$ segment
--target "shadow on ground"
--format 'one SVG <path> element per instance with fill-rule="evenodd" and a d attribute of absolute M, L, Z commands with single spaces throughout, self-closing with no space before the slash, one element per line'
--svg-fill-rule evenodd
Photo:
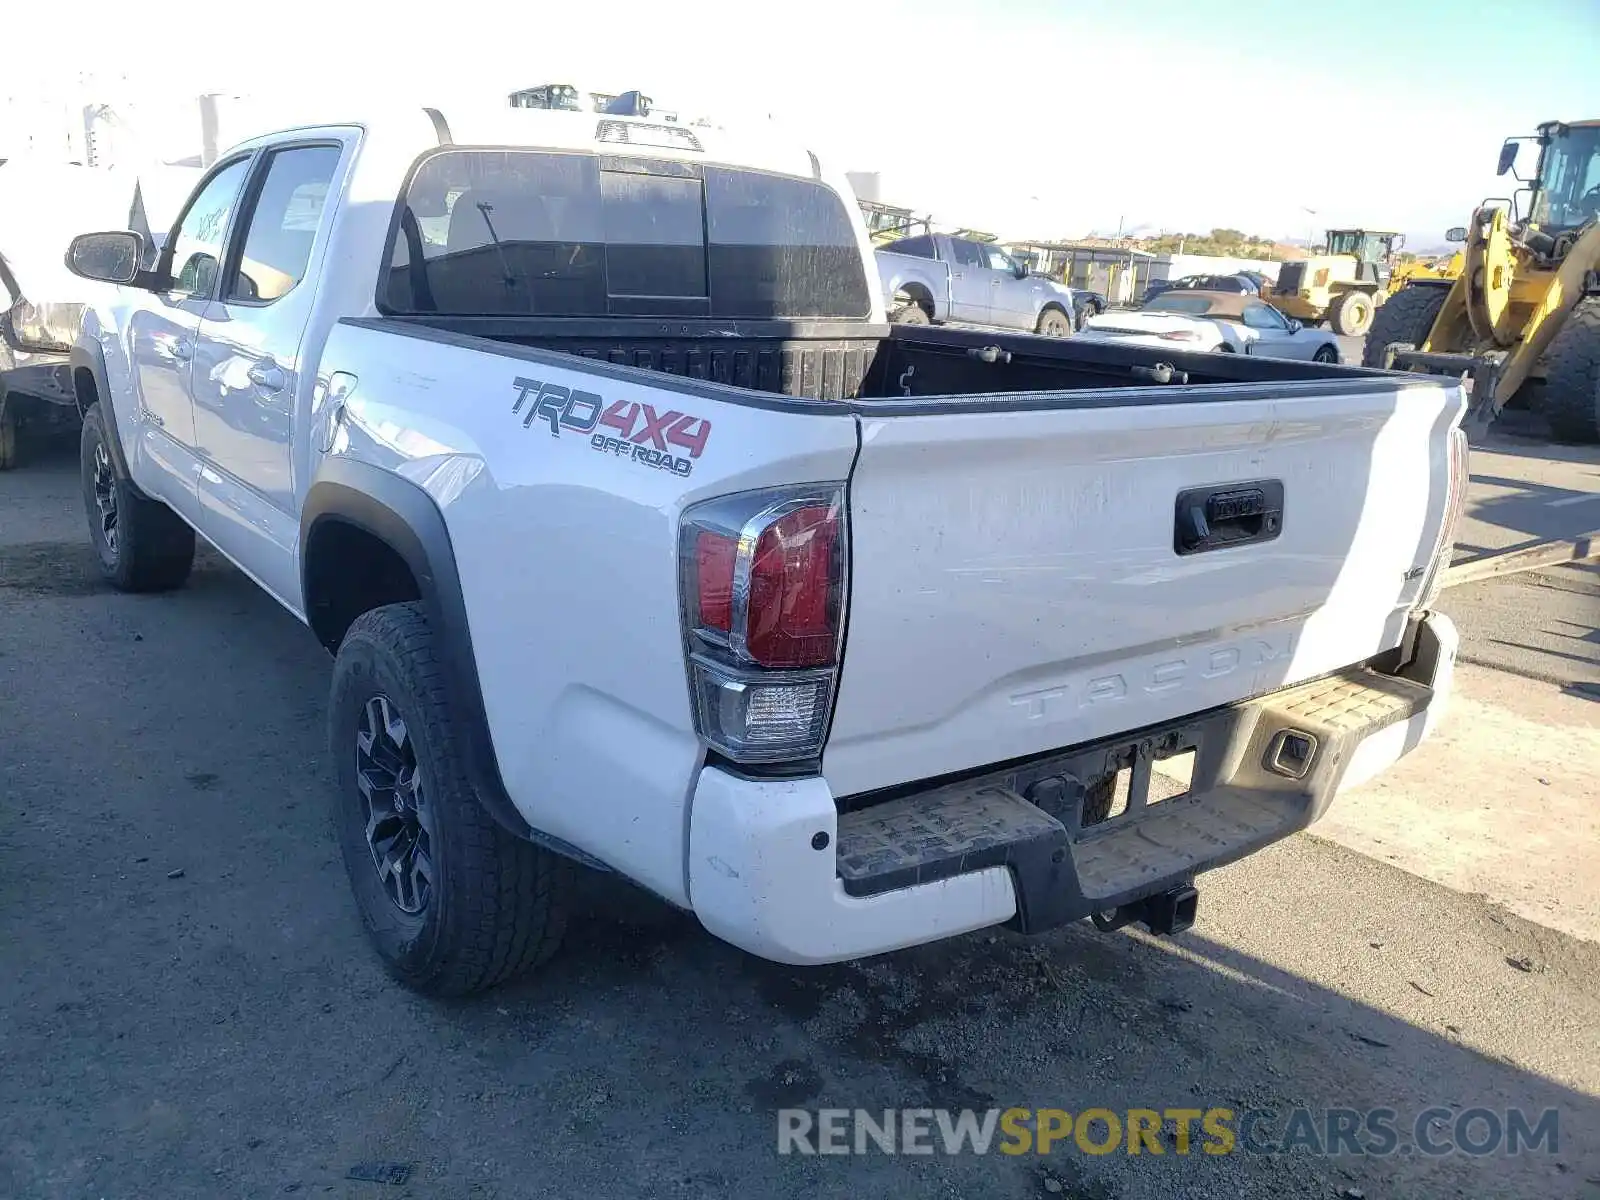
<path fill-rule="evenodd" d="M 1243 948 L 1233 927 L 1207 923 L 1172 943 L 1075 926 L 1033 941 L 991 932 L 862 963 L 802 971 L 759 962 L 708 937 L 692 919 L 605 877 L 587 876 L 565 952 L 538 978 L 464 1004 L 424 1002 L 387 980 L 365 947 L 326 826 L 328 766 L 321 727 L 328 661 L 309 635 L 228 565 L 205 555 L 189 588 L 169 597 L 112 596 L 90 585 L 85 547 L 49 541 L 0 546 L 0 693 L 6 741 L 0 773 L 0 1015 L 8 1082 L 0 1098 L 0 1195 L 15 1196 L 683 1197 L 1066 1196 L 1089 1200 L 1196 1198 L 1573 1196 L 1593 1194 L 1596 1097 L 1470 1045 L 1481 991 L 1454 999 L 1461 1025 L 1402 1019 Z M 1559 1110 L 1560 1149 L 1525 1157 L 1089 1156 L 1070 1149 L 1048 1157 L 777 1157 L 776 1108 L 1062 1107 L 1396 1108 L 1403 1124 L 1426 1107 Z M 1527 1020 L 1587 1019 L 1564 989 L 1600 974 L 1592 951 L 1366 860 L 1299 838 L 1225 875 L 1236 906 L 1287 915 L 1323 952 L 1361 962 L 1445 943 L 1462 962 L 1486 962 L 1529 994 Z M 346 1179 L 354 1165 L 409 1163 L 408 1183 L 386 1187 Z M 1381 909 L 1368 902 L 1381 885 L 1400 897 Z M 1296 934 L 1268 942 L 1289 958 Z"/>

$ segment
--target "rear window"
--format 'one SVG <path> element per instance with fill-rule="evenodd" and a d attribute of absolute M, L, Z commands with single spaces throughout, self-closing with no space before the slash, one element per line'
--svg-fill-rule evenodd
<path fill-rule="evenodd" d="M 814 180 L 693 164 L 579 154 L 526 151 L 452 150 L 435 153 L 419 164 L 401 200 L 379 301 L 381 310 L 397 314 L 569 316 L 641 315 L 740 318 L 863 317 L 870 311 L 870 297 L 853 228 L 838 196 Z"/>
<path fill-rule="evenodd" d="M 900 254 L 931 259 L 936 257 L 932 238 L 924 236 L 919 236 L 900 240 L 890 243 L 883 248 L 888 251 Z"/>

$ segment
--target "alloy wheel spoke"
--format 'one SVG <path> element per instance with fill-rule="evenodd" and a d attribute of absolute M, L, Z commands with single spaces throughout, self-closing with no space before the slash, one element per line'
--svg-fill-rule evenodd
<path fill-rule="evenodd" d="M 431 816 L 426 810 L 418 765 L 406 722 L 396 706 L 380 692 L 364 703 L 356 732 L 356 783 L 365 811 L 365 833 L 377 875 L 391 901 L 402 911 L 414 915 L 425 909 L 432 892 L 434 869 L 431 857 Z"/>

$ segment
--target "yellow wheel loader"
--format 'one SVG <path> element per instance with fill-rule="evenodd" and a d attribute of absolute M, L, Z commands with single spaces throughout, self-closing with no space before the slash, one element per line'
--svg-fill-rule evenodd
<path fill-rule="evenodd" d="M 1366 365 L 1471 377 L 1473 422 L 1485 427 L 1514 396 L 1547 418 L 1556 437 L 1566 442 L 1600 443 L 1600 119 L 1541 124 L 1535 138 L 1512 138 L 1503 145 L 1497 173 L 1514 172 L 1521 143 L 1532 140 L 1538 147 L 1538 169 L 1510 201 L 1486 202 L 1475 211 L 1468 226 L 1450 231 L 1454 241 L 1464 241 L 1462 271 L 1455 280 L 1413 278 L 1378 310 L 1362 357 Z"/>
<path fill-rule="evenodd" d="M 1312 324 L 1325 321 L 1342 336 L 1358 336 L 1367 332 L 1388 291 L 1395 257 L 1405 238 L 1394 232 L 1351 229 L 1326 231 L 1326 253 L 1283 263 L 1268 300 L 1287 316 Z"/>
<path fill-rule="evenodd" d="M 1458 251 L 1449 256 L 1435 261 L 1414 259 L 1395 267 L 1387 289 L 1387 295 L 1392 296 L 1413 280 L 1430 279 L 1454 280 L 1460 274 L 1465 256 Z"/>

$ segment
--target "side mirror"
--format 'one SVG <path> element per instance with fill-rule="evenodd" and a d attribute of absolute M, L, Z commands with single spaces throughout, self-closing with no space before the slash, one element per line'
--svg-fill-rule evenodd
<path fill-rule="evenodd" d="M 70 244 L 65 259 L 65 265 L 74 274 L 90 280 L 115 284 L 130 284 L 139 276 L 143 251 L 143 241 L 139 235 L 130 231 L 79 234 Z"/>
<path fill-rule="evenodd" d="M 1303 324 L 1299 319 L 1288 318 L 1288 328 L 1291 333 L 1299 333 L 1303 328 Z"/>
<path fill-rule="evenodd" d="M 1512 170 L 1516 162 L 1521 144 L 1514 140 L 1507 140 L 1502 146 L 1497 164 L 1496 175 L 1503 175 Z"/>
<path fill-rule="evenodd" d="M 1025 264 L 1019 263 L 1013 263 L 1013 271 L 1015 278 L 1020 280 L 1028 277 L 1029 273 L 1029 269 Z"/>
<path fill-rule="evenodd" d="M 1465 227 L 1457 226 L 1448 229 L 1445 234 L 1446 241 L 1452 243 L 1464 243 L 1467 239 L 1467 230 Z"/>

